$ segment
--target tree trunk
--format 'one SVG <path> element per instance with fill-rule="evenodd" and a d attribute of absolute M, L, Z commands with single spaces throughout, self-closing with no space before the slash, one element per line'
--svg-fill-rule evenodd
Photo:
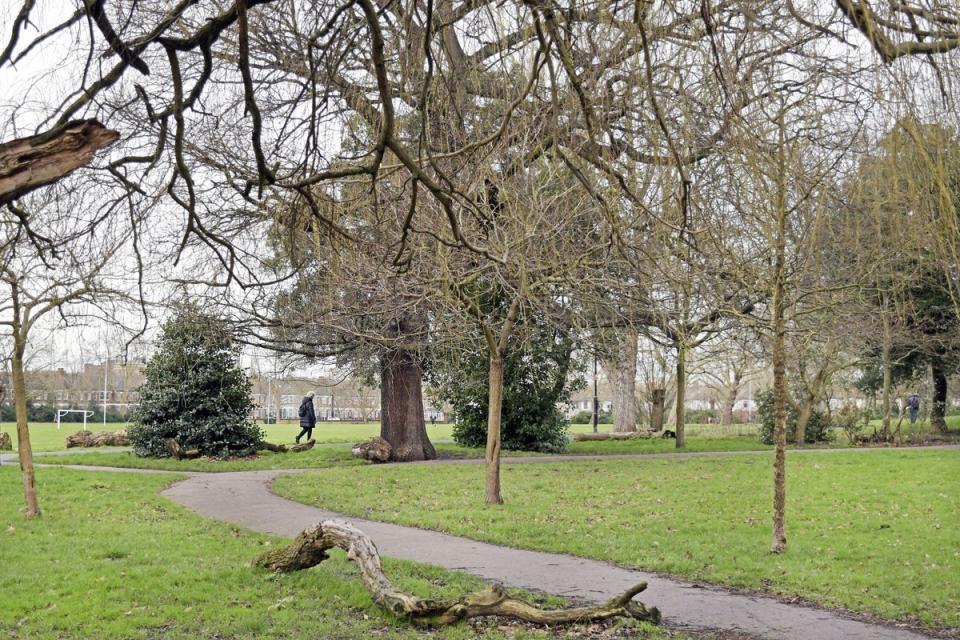
<path fill-rule="evenodd" d="M 787 395 L 785 367 L 786 355 L 785 291 L 786 287 L 786 220 L 787 216 L 786 195 L 786 157 L 783 116 L 781 111 L 779 134 L 778 165 L 777 177 L 778 183 L 776 209 L 775 254 L 771 307 L 771 329 L 773 341 L 772 350 L 775 455 L 774 460 L 774 491 L 771 553 L 781 553 L 786 548 L 785 520 L 785 451 L 786 447 Z"/>
<path fill-rule="evenodd" d="M 11 360 L 13 390 L 15 406 L 17 434 L 18 440 L 18 452 L 26 505 L 26 517 L 34 517 L 40 514 L 35 484 L 35 474 L 28 426 L 25 381 L 23 362 L 24 345 L 22 336 L 14 335 L 15 344 L 13 356 Z"/>
<path fill-rule="evenodd" d="M 685 436 L 684 432 L 685 420 L 686 365 L 687 347 L 682 342 L 676 345 L 677 350 L 676 381 L 677 394 L 676 399 L 676 448 L 681 448 L 685 447 Z"/>
<path fill-rule="evenodd" d="M 812 415 L 816 401 L 816 396 L 813 392 L 809 392 L 804 395 L 803 403 L 799 408 L 795 433 L 795 444 L 799 447 L 805 446 L 806 428 Z"/>
<path fill-rule="evenodd" d="M 486 469 L 485 482 L 485 504 L 503 504 L 500 483 L 501 422 L 502 406 L 503 378 L 503 363 L 501 353 L 491 351 L 489 361 L 488 429 L 485 456 Z"/>
<path fill-rule="evenodd" d="M 666 396 L 666 390 L 661 388 L 655 388 L 651 390 L 651 421 L 650 430 L 657 432 L 663 431 Z"/>
<path fill-rule="evenodd" d="M 635 395 L 638 347 L 638 334 L 632 331 L 622 333 L 622 348 L 615 358 L 611 358 L 605 366 L 612 384 L 613 398 L 613 408 L 614 432 L 636 432 L 637 425 L 636 399 Z"/>
<path fill-rule="evenodd" d="M 889 313 L 887 308 L 888 302 L 887 295 L 882 294 L 882 306 L 883 336 L 881 353 L 883 372 L 882 407 L 883 415 L 881 432 L 885 440 L 890 439 L 891 429 L 891 418 L 892 410 L 891 406 L 892 372 L 892 340 Z"/>
<path fill-rule="evenodd" d="M 723 397 L 721 411 L 721 417 L 720 421 L 722 425 L 728 426 L 733 424 L 733 416 L 737 397 L 739 389 L 739 385 L 734 385 L 726 388 L 726 393 Z"/>
<path fill-rule="evenodd" d="M 421 383 L 422 371 L 416 354 L 408 350 L 400 348 L 390 348 L 381 358 L 381 437 L 392 446 L 392 460 L 400 462 L 427 460 L 436 458 L 436 451 L 429 439 L 425 426 Z"/>
<path fill-rule="evenodd" d="M 71 122 L 58 131 L 9 141 L 0 145 L 0 207 L 5 205 L 39 187 L 53 183 L 90 162 L 97 151 L 111 144 L 120 137 L 116 131 L 108 130 L 95 120 L 80 120 Z"/>
<path fill-rule="evenodd" d="M 947 433 L 947 428 L 945 420 L 947 395 L 947 378 L 943 361 L 942 356 L 938 354 L 931 361 L 931 369 L 933 385 L 933 395 L 930 415 L 931 427 L 941 433 Z"/>

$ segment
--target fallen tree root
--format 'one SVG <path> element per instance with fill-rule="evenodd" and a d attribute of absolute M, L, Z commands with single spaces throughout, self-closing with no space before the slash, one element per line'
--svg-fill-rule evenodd
<path fill-rule="evenodd" d="M 631 599 L 646 588 L 646 582 L 639 583 L 621 595 L 603 604 L 556 610 L 542 610 L 527 602 L 511 597 L 497 584 L 486 590 L 447 600 L 424 599 L 395 589 L 383 572 L 378 551 L 369 537 L 348 523 L 334 520 L 323 522 L 300 533 L 291 545 L 264 553 L 254 560 L 254 565 L 278 572 L 289 572 L 309 568 L 318 564 L 328 557 L 326 551 L 332 548 L 339 548 L 347 552 L 348 556 L 359 568 L 363 582 L 377 604 L 398 616 L 406 618 L 416 625 L 448 625 L 467 618 L 496 615 L 538 624 L 555 625 L 600 621 L 616 617 L 626 617 L 657 623 L 661 620 L 657 608 L 647 608 L 641 603 Z"/>

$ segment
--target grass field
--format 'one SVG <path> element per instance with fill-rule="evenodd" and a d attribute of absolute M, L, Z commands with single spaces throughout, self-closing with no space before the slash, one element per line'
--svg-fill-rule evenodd
<path fill-rule="evenodd" d="M 560 464 L 508 465 L 502 468 L 505 506 L 483 506 L 483 475 L 479 468 L 458 466 L 435 467 L 343 468 L 278 479 L 276 491 L 298 500 L 353 515 L 440 530 L 512 546 L 575 554 L 705 581 L 798 596 L 820 603 L 940 629 L 960 627 L 960 451 L 887 450 L 788 455 L 788 551 L 780 556 L 770 556 L 771 462 L 769 456 L 567 462 Z"/>
<path fill-rule="evenodd" d="M 487 626 L 477 631 L 468 624 L 431 632 L 416 629 L 375 606 L 343 553 L 338 552 L 316 569 L 277 576 L 251 567 L 249 562 L 269 546 L 286 543 L 283 539 L 252 533 L 195 516 L 156 494 L 171 482 L 172 476 L 149 476 L 42 469 L 37 478 L 43 517 L 28 521 L 21 514 L 20 480 L 14 468 L 1 468 L 0 473 L 0 537 L 3 553 L 0 569 L 0 636 L 35 640 L 87 638 L 106 639 L 177 639 L 334 638 L 349 640 L 376 637 L 404 640 L 418 638 L 550 638 L 553 634 L 532 628 Z M 422 596 L 445 596 L 481 588 L 479 581 L 466 575 L 414 563 L 384 559 L 385 570 L 399 587 Z M 638 626 L 635 631 L 665 638 L 667 634 Z"/>
<path fill-rule="evenodd" d="M 380 434 L 380 423 L 319 422 L 313 434 L 318 443 L 344 442 L 351 443 Z M 63 423 L 58 431 L 56 423 L 30 423 L 31 443 L 35 451 L 56 451 L 64 449 L 64 441 L 67 436 L 82 428 L 82 423 Z M 688 433 L 692 435 L 724 436 L 755 433 L 755 428 L 751 425 L 734 425 L 730 427 L 722 427 L 718 425 L 687 425 Z M 297 424 L 260 424 L 268 441 L 279 443 L 291 443 L 300 430 Z M 452 423 L 427 424 L 426 429 L 432 442 L 452 440 Z M 128 427 L 123 423 L 107 423 L 105 428 L 102 423 L 88 423 L 88 429 L 95 431 L 105 430 L 114 431 Z M 15 423 L 0 423 L 0 430 L 10 433 L 16 448 L 17 442 Z M 592 431 L 592 425 L 570 424 L 570 433 L 583 433 Z M 610 431 L 610 425 L 599 425 L 599 431 Z"/>

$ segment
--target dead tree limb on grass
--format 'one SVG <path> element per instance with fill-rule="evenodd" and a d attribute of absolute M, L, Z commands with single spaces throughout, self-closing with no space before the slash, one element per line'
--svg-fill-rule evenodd
<path fill-rule="evenodd" d="M 254 561 L 254 565 L 278 572 L 290 572 L 310 568 L 325 560 L 329 549 L 338 548 L 347 552 L 348 558 L 355 562 L 361 573 L 361 578 L 376 603 L 396 615 L 408 619 L 415 625 L 448 625 L 468 618 L 496 615 L 538 624 L 555 625 L 601 621 L 616 617 L 625 617 L 656 623 L 660 622 L 660 612 L 655 608 L 649 608 L 631 599 L 647 587 L 645 582 L 639 583 L 620 596 L 598 605 L 546 611 L 508 595 L 500 586 L 494 585 L 486 590 L 447 600 L 423 599 L 396 589 L 383 572 L 378 551 L 370 538 L 352 525 L 342 521 L 325 521 L 300 533 L 291 545 L 264 553 Z"/>
<path fill-rule="evenodd" d="M 267 450 L 276 453 L 299 452 L 306 451 L 313 448 L 316 442 L 313 438 L 302 444 L 297 444 L 289 447 L 283 444 L 276 444 L 265 441 L 259 445 L 259 450 Z"/>

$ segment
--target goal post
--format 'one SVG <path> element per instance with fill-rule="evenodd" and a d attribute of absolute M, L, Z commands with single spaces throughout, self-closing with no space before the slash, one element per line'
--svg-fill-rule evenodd
<path fill-rule="evenodd" d="M 83 430 L 87 431 L 87 422 L 88 418 L 93 416 L 95 412 L 91 410 L 83 409 L 57 409 L 56 419 L 57 429 L 60 430 L 61 424 L 61 417 L 70 413 L 83 413 Z"/>

